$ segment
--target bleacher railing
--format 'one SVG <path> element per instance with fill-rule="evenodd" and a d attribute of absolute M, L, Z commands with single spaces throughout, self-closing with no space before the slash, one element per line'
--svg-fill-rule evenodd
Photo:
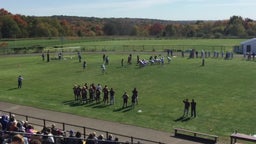
<path fill-rule="evenodd" d="M 59 122 L 30 116 L 20 114 L 6 111 L 0 110 L 2 116 L 3 115 L 9 115 L 10 117 L 14 114 L 16 119 L 19 121 L 28 121 L 28 123 L 34 126 L 41 127 L 41 128 L 46 127 L 50 127 L 54 123 L 56 128 L 60 128 L 64 132 L 64 136 L 67 137 L 66 134 L 68 132 L 72 129 L 72 130 L 81 132 L 82 135 L 84 140 L 89 136 L 89 134 L 94 132 L 104 134 L 106 138 L 110 135 L 113 135 L 119 138 L 120 144 L 126 144 L 128 141 L 129 143 L 128 144 L 144 144 L 142 143 L 151 144 L 165 144 L 165 143 L 157 141 L 149 140 L 147 139 L 130 136 L 120 134 L 113 132 L 106 131 L 98 129 L 88 127 L 77 125 Z"/>

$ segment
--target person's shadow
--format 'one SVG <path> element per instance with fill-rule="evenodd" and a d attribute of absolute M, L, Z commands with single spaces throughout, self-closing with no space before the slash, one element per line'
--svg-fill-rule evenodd
<path fill-rule="evenodd" d="M 179 122 L 177 121 L 185 122 L 190 120 L 192 118 L 188 117 L 186 117 L 182 116 L 174 120 L 174 122 Z"/>
<path fill-rule="evenodd" d="M 18 89 L 17 87 L 15 88 L 9 88 L 8 91 L 10 91 Z"/>

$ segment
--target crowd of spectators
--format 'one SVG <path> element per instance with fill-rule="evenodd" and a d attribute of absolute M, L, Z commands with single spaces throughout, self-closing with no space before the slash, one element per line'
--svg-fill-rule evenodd
<path fill-rule="evenodd" d="M 118 136 L 114 138 L 112 134 L 108 134 L 105 139 L 104 134 L 101 134 L 97 136 L 96 132 L 95 132 L 90 133 L 85 139 L 81 132 L 72 130 L 70 130 L 66 132 L 58 128 L 53 124 L 49 127 L 44 127 L 40 130 L 35 129 L 33 125 L 32 125 L 27 121 L 20 121 L 15 119 L 15 115 L 2 115 L 0 119 L 0 144 L 122 144 L 120 143 L 125 144 L 124 142 L 119 142 Z"/>

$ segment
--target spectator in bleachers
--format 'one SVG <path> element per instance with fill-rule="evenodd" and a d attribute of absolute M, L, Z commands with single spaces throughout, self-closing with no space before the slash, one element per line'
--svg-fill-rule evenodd
<path fill-rule="evenodd" d="M 0 123 L 1 121 L 2 126 L 2 130 L 5 130 L 3 131 L 7 130 L 8 122 L 9 124 L 9 119 L 7 115 L 2 115 L 1 119 Z"/>
<path fill-rule="evenodd" d="M 17 134 L 13 136 L 11 142 L 11 144 L 25 144 L 23 136 L 19 134 Z"/>
<path fill-rule="evenodd" d="M 58 133 L 58 129 L 57 129 L 55 124 L 52 124 L 51 128 L 51 132 L 53 135 L 57 135 Z"/>
<path fill-rule="evenodd" d="M 4 140 L 4 135 L 2 131 L 2 124 L 0 122 L 0 143 L 2 144 Z"/>
<path fill-rule="evenodd" d="M 15 116 L 16 115 L 12 114 L 9 119 L 7 126 L 7 131 L 17 131 L 18 129 L 16 123 L 17 125 L 17 119 L 16 121 Z"/>
<path fill-rule="evenodd" d="M 75 136 L 76 138 L 75 140 L 74 138 L 74 143 L 72 144 L 83 144 L 83 140 L 81 138 L 81 132 L 77 131 Z"/>
<path fill-rule="evenodd" d="M 69 144 L 73 144 L 75 141 L 74 137 L 75 139 L 74 132 L 75 131 L 71 130 L 69 131 L 69 135 L 66 139 L 65 137 L 65 143 Z"/>
<path fill-rule="evenodd" d="M 41 143 L 46 144 L 54 144 L 55 141 L 54 140 L 53 134 L 51 133 L 51 129 L 50 128 L 46 128 L 44 134 L 43 138 L 43 142 Z"/>
<path fill-rule="evenodd" d="M 29 124 L 28 125 L 25 130 L 26 132 L 27 133 L 32 134 L 36 133 L 36 132 L 33 126 Z"/>
<path fill-rule="evenodd" d="M 17 124 L 18 132 L 25 132 L 25 128 L 22 123 L 23 122 L 18 122 Z"/>
<path fill-rule="evenodd" d="M 105 135 L 100 134 L 102 135 L 100 135 L 96 138 L 98 138 L 98 144 L 104 144 L 105 143 L 104 136 Z"/>
<path fill-rule="evenodd" d="M 30 142 L 32 144 L 33 142 L 34 144 L 38 144 L 38 143 L 41 144 L 42 143 L 42 136 L 43 136 L 42 133 L 39 130 L 38 132 L 37 131 L 35 135 L 33 135 L 30 137 Z M 40 143 L 39 142 L 40 142 Z"/>
<path fill-rule="evenodd" d="M 119 139 L 116 137 L 115 136 L 114 143 L 112 144 L 119 144 Z"/>
<path fill-rule="evenodd" d="M 96 137 L 96 132 L 94 132 L 92 133 L 94 141 L 97 142 L 98 140 L 97 135 Z"/>
<path fill-rule="evenodd" d="M 114 142 L 112 134 L 109 134 L 107 138 L 107 140 L 105 144 L 113 144 Z"/>
<path fill-rule="evenodd" d="M 30 142 L 30 144 L 42 144 L 40 140 L 38 139 L 32 139 Z"/>
<path fill-rule="evenodd" d="M 7 131 L 18 131 L 17 123 L 16 122 L 10 121 L 8 125 Z"/>
<path fill-rule="evenodd" d="M 86 140 L 86 144 L 95 144 L 93 140 L 93 135 L 90 133 Z"/>

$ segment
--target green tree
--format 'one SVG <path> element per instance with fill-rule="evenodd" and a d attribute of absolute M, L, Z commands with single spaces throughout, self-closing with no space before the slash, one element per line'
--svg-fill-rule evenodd
<path fill-rule="evenodd" d="M 107 35 L 116 35 L 117 33 L 117 28 L 115 24 L 111 22 L 107 23 L 106 23 L 103 28 L 104 33 Z"/>
<path fill-rule="evenodd" d="M 170 37 L 174 37 L 176 34 L 176 30 L 174 25 L 172 24 L 170 24 L 166 26 L 164 32 L 165 30 L 165 35 Z"/>
<path fill-rule="evenodd" d="M 11 16 L 12 15 L 4 15 L 6 16 L 2 16 L 0 17 L 0 21 L 2 21 L 1 31 L 3 39 L 4 38 L 16 38 L 16 36 L 20 35 L 21 32 L 17 24 L 13 19 Z"/>
<path fill-rule="evenodd" d="M 225 29 L 225 34 L 229 36 L 237 36 L 242 37 L 247 35 L 245 28 L 243 24 L 244 22 L 242 18 L 243 17 L 237 16 L 232 16 L 229 21 L 228 24 Z"/>

